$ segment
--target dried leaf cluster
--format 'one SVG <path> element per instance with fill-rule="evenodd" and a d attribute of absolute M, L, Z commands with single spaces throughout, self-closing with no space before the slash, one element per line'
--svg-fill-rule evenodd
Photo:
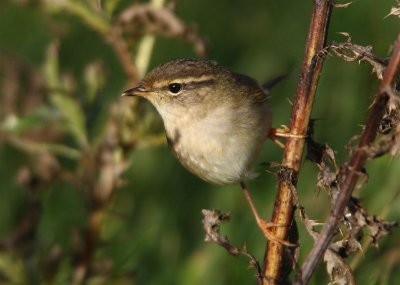
<path fill-rule="evenodd" d="M 390 13 L 385 17 L 392 16 L 396 16 L 400 18 L 400 1 L 398 0 L 396 0 L 396 5 L 391 8 Z"/>
<path fill-rule="evenodd" d="M 226 249 L 228 253 L 235 256 L 240 255 L 244 255 L 250 259 L 249 264 L 250 267 L 255 268 L 257 272 L 256 276 L 258 281 L 258 284 L 262 284 L 263 280 L 263 276 L 261 268 L 258 261 L 252 254 L 248 252 L 248 251 L 245 245 L 242 249 L 231 244 L 227 236 L 220 235 L 220 225 L 230 220 L 230 214 L 223 213 L 218 210 L 214 210 L 202 209 L 203 219 L 203 228 L 205 232 L 205 236 L 204 240 L 207 242 L 211 242 L 221 246 Z"/>
<path fill-rule="evenodd" d="M 202 36 L 199 35 L 195 29 L 176 16 L 173 5 L 161 8 L 157 8 L 150 4 L 134 4 L 123 11 L 118 17 L 116 21 L 116 27 L 119 27 L 130 40 L 139 38 L 145 34 L 155 34 L 164 37 L 181 39 L 192 45 L 197 54 L 204 56 L 207 51 L 207 43 Z"/>
<path fill-rule="evenodd" d="M 356 284 L 350 268 L 344 259 L 357 252 L 365 250 L 360 243 L 367 231 L 373 245 L 377 247 L 379 239 L 392 231 L 398 222 L 384 220 L 374 215 L 370 215 L 363 207 L 359 199 L 351 197 L 340 223 L 338 240 L 332 242 L 324 255 L 324 259 L 332 284 Z M 313 138 L 315 120 L 310 120 L 307 142 L 307 159 L 316 163 L 319 169 L 317 186 L 328 193 L 333 208 L 340 190 L 340 186 L 350 171 L 354 171 L 347 162 L 339 166 L 336 161 L 334 152 L 328 145 L 315 142 Z M 372 159 L 385 154 L 396 155 L 398 150 L 399 138 L 398 131 L 400 120 L 400 113 L 398 101 L 400 97 L 398 91 L 394 88 L 388 91 L 390 99 L 387 105 L 386 112 L 380 124 L 379 130 L 381 134 L 376 143 L 362 150 L 367 154 L 367 159 Z M 350 36 L 345 33 L 348 39 L 345 43 L 329 45 L 325 51 L 330 50 L 335 54 L 346 61 L 365 61 L 372 65 L 373 69 L 379 79 L 383 78 L 387 62 L 381 59 L 372 53 L 372 47 L 364 47 L 352 44 Z M 319 234 L 314 229 L 316 222 L 308 218 L 300 205 L 300 215 L 305 226 L 310 235 L 316 240 Z M 362 187 L 368 180 L 368 175 L 365 168 L 357 174 L 360 178 L 357 187 Z M 352 147 L 349 142 L 350 158 L 358 146 Z M 352 143 L 356 138 L 351 139 Z"/>

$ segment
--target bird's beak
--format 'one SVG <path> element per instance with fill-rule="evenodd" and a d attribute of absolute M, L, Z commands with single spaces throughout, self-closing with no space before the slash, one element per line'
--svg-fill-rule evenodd
<path fill-rule="evenodd" d="M 120 95 L 123 96 L 146 96 L 147 93 L 149 93 L 149 91 L 145 89 L 142 85 L 138 85 L 134 87 L 125 91 Z"/>

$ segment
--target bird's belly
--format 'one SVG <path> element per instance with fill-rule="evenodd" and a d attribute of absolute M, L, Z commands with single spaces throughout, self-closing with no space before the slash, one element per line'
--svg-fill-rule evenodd
<path fill-rule="evenodd" d="M 235 135 L 233 134 L 221 136 L 210 136 L 206 134 L 192 134 L 188 135 L 186 131 L 186 135 L 182 135 L 174 142 L 170 140 L 169 143 L 175 155 L 182 164 L 190 171 L 204 180 L 216 184 L 231 184 L 252 178 L 255 176 L 250 170 L 251 166 L 258 155 L 262 145 L 260 139 L 251 140 L 251 138 L 245 138 L 239 134 Z"/>
<path fill-rule="evenodd" d="M 267 134 L 270 126 L 270 116 L 269 109 L 259 109 L 258 112 L 253 112 L 250 116 L 246 110 L 238 109 L 233 109 L 226 105 L 221 105 L 221 107 L 209 112 L 201 119 L 193 120 L 193 110 L 188 110 L 178 117 L 172 113 L 164 114 L 163 118 L 169 145 L 172 151 L 181 163 L 190 171 L 204 180 L 216 184 L 231 184 L 255 177 L 250 168 L 257 158 Z"/>

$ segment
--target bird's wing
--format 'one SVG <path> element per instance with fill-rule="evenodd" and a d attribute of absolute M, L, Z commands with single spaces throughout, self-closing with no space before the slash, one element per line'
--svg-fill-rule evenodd
<path fill-rule="evenodd" d="M 242 87 L 241 88 L 240 92 L 242 92 L 255 103 L 261 103 L 265 102 L 268 98 L 267 94 L 265 92 L 261 86 L 253 79 L 252 78 L 245 75 L 235 73 L 234 76 L 235 80 L 242 84 L 237 85 Z"/>

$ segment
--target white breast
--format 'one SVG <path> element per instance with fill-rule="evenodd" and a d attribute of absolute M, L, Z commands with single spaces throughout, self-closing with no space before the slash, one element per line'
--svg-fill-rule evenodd
<path fill-rule="evenodd" d="M 212 183 L 219 184 L 230 184 L 253 178 L 255 176 L 250 170 L 251 164 L 253 164 L 262 146 L 264 139 L 264 134 L 259 134 L 265 131 L 268 127 L 264 120 L 258 120 L 259 128 L 249 132 L 244 126 L 249 127 L 254 127 L 253 124 L 240 120 L 242 115 L 240 110 L 233 112 L 229 110 L 229 106 L 222 106 L 207 113 L 207 115 L 197 120 L 191 120 L 194 110 L 179 111 L 179 116 L 172 113 L 165 113 L 160 110 L 159 111 L 162 116 L 167 134 L 170 140 L 170 144 L 177 157 L 186 168 L 203 179 Z"/>

